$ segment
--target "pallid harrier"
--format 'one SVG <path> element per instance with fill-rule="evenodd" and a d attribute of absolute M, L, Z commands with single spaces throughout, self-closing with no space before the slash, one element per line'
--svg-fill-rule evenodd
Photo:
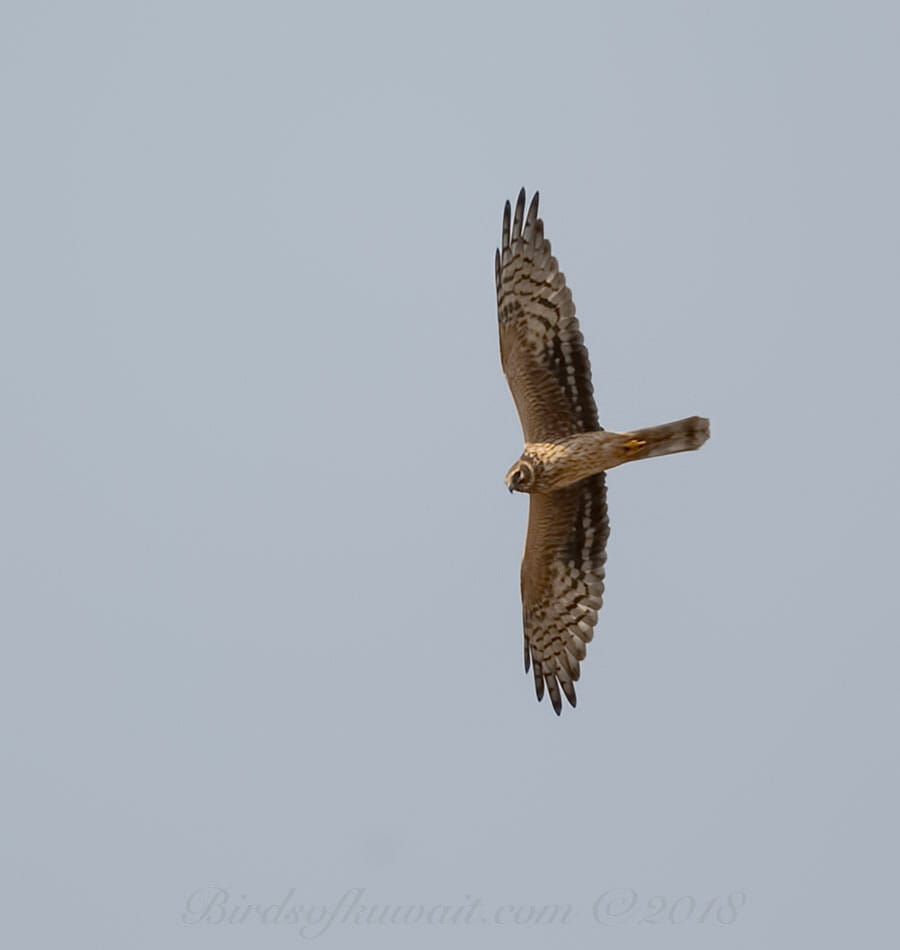
<path fill-rule="evenodd" d="M 696 416 L 663 425 L 621 433 L 601 429 L 593 396 L 589 359 L 577 321 L 572 296 L 544 234 L 536 192 L 525 214 L 525 189 L 520 191 L 514 212 L 505 204 L 501 246 L 495 258 L 501 361 L 522 425 L 526 448 L 505 477 L 509 490 L 530 493 L 529 519 L 521 572 L 526 673 L 532 666 L 538 700 L 542 700 L 546 684 L 555 713 L 561 714 L 561 690 L 573 708 L 576 703 L 575 687 L 602 601 L 608 533 L 605 471 L 629 461 L 697 449 L 709 436 L 709 420 Z"/>

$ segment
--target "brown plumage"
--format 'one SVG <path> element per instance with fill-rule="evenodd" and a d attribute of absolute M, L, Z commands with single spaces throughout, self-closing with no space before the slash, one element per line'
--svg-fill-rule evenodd
<path fill-rule="evenodd" d="M 523 428 L 525 450 L 505 477 L 508 488 L 530 494 L 529 520 L 521 573 L 526 672 L 532 667 L 539 701 L 547 689 L 556 714 L 560 714 L 563 694 L 573 707 L 576 703 L 575 685 L 603 600 L 608 525 L 605 471 L 629 461 L 699 448 L 709 436 L 709 420 L 698 417 L 625 433 L 606 432 L 600 426 L 594 401 L 589 358 L 577 320 L 572 296 L 544 235 L 536 192 L 525 214 L 525 190 L 521 190 L 513 213 L 508 201 L 504 211 L 501 245 L 495 257 L 501 360 Z"/>

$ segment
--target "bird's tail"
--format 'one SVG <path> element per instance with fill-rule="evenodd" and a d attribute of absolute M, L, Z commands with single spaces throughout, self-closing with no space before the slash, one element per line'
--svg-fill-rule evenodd
<path fill-rule="evenodd" d="M 628 460 L 659 456 L 698 449 L 706 442 L 710 434 L 709 419 L 694 416 L 687 418 L 656 426 L 641 429 L 621 434 Z"/>

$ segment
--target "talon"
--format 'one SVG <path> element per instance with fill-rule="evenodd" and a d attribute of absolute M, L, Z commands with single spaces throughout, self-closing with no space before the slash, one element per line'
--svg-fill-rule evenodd
<path fill-rule="evenodd" d="M 632 439 L 627 442 L 625 446 L 627 450 L 635 450 L 647 444 L 645 440 Z"/>

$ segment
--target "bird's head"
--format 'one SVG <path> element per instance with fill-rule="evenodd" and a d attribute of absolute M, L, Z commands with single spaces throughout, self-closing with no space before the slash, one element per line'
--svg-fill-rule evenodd
<path fill-rule="evenodd" d="M 531 492 L 535 481 L 535 469 L 533 463 L 521 457 L 512 467 L 507 474 L 505 478 L 505 483 L 511 494 L 514 491 L 525 492 Z"/>

